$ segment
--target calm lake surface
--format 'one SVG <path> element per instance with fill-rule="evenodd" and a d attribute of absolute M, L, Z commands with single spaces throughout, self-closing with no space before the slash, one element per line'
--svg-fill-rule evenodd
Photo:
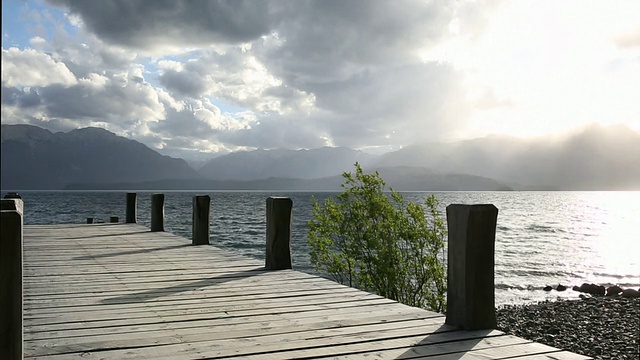
<path fill-rule="evenodd" d="M 524 303 L 548 299 L 577 297 L 578 293 L 570 290 L 563 292 L 545 292 L 540 289 L 546 285 L 579 285 L 584 282 L 638 288 L 640 283 L 640 192 L 435 192 L 443 212 L 446 205 L 454 203 L 472 204 L 491 203 L 499 208 L 496 242 L 496 304 Z M 288 196 L 294 201 L 292 250 L 294 269 L 314 273 L 309 261 L 306 224 L 311 215 L 312 195 L 321 201 L 333 193 L 293 192 L 187 192 L 165 191 L 165 230 L 187 238 L 191 238 L 191 213 L 193 195 L 211 195 L 211 243 L 251 257 L 264 259 L 266 197 L 271 196 Z M 119 216 L 122 222 L 125 217 L 125 192 L 77 192 L 69 191 L 51 192 L 21 191 L 25 206 L 24 224 L 85 223 L 88 216 L 107 222 L 110 216 Z M 149 226 L 151 192 L 138 192 L 138 223 Z M 404 192 L 405 199 L 421 203 L 430 192 Z"/>

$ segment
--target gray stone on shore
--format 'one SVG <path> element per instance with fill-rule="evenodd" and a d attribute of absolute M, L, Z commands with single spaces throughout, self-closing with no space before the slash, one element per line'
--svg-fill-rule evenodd
<path fill-rule="evenodd" d="M 606 288 L 603 286 L 598 285 L 594 284 L 584 283 L 581 286 L 576 289 L 574 286 L 574 290 L 581 292 L 586 293 L 593 295 L 605 296 L 606 292 Z"/>
<path fill-rule="evenodd" d="M 535 304 L 516 306 L 507 306 L 501 307 L 496 310 L 498 329 L 513 335 L 598 359 L 619 359 L 624 360 L 631 359 L 636 360 L 640 358 L 640 298 L 604 297 L 587 297 L 580 300 L 563 300 L 542 302 Z"/>
<path fill-rule="evenodd" d="M 612 285 L 614 286 L 611 286 L 606 289 L 606 296 L 616 296 L 623 292 L 623 289 L 620 287 L 616 285 Z"/>
<path fill-rule="evenodd" d="M 630 289 L 626 289 L 621 292 L 621 296 L 624 298 L 639 298 L 640 296 L 640 290 Z M 640 320 L 640 319 L 638 320 L 639 322 Z"/>

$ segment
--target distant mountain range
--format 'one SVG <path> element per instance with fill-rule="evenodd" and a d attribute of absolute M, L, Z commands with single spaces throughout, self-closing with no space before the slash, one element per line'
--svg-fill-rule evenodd
<path fill-rule="evenodd" d="M 364 164 L 373 162 L 376 156 L 352 149 L 341 147 L 325 147 L 317 149 L 301 150 L 292 150 L 284 149 L 244 151 L 232 153 L 212 159 L 199 169 L 200 174 L 207 179 L 220 180 L 240 180 L 244 181 L 276 177 L 298 179 L 315 179 L 339 174 L 353 168 L 355 161 Z"/>
<path fill-rule="evenodd" d="M 314 179 L 280 178 L 274 177 L 262 179 L 240 181 L 236 180 L 213 180 L 205 179 L 183 180 L 162 180 L 136 183 L 88 184 L 71 184 L 68 188 L 78 190 L 97 190 L 101 189 L 120 190 L 164 190 L 169 189 L 192 190 L 269 190 L 292 191 L 333 191 L 340 190 L 343 179 L 341 175 Z M 378 168 L 380 174 L 390 186 L 399 191 L 482 191 L 511 190 L 511 188 L 492 179 L 477 176 L 458 174 L 435 174 L 424 168 L 407 167 Z"/>
<path fill-rule="evenodd" d="M 60 132 L 56 133 L 34 126 L 24 125 L 1 125 L 1 189 L 62 189 L 70 183 L 99 183 L 138 182 L 169 178 L 176 179 L 192 179 L 200 176 L 183 160 L 160 155 L 141 143 L 118 136 L 106 130 L 98 128 L 87 128 L 75 130 L 65 133 Z"/>
<path fill-rule="evenodd" d="M 504 136 L 492 136 L 450 143 L 430 143 L 408 146 L 398 151 L 385 154 L 376 162 L 376 166 L 397 166 L 402 165 L 424 167 L 444 173 L 458 172 L 493 178 L 519 189 L 594 190 L 640 190 L 640 133 L 623 126 L 612 126 L 608 127 L 593 125 L 574 135 L 554 140 L 525 140 Z"/>
<path fill-rule="evenodd" d="M 183 160 L 161 155 L 141 143 L 118 136 L 106 130 L 95 128 L 78 129 L 67 133 L 55 133 L 30 125 L 2 125 L 2 147 L 1 158 L 3 190 L 55 189 L 192 190 L 340 190 L 341 172 L 353 170 L 354 162 L 360 162 L 367 171 L 378 170 L 386 181 L 397 190 L 418 191 L 539 189 L 587 190 L 640 189 L 640 134 L 624 127 L 591 127 L 580 133 L 560 140 L 523 140 L 511 137 L 493 136 L 450 143 L 427 143 L 408 146 L 398 151 L 376 156 L 352 149 L 327 147 L 308 150 L 258 150 L 233 153 L 213 158 L 196 171 Z"/>

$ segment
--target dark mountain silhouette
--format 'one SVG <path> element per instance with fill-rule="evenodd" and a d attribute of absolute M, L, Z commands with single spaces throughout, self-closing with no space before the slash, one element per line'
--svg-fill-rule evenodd
<path fill-rule="evenodd" d="M 98 128 L 87 128 L 74 130 L 67 133 L 54 133 L 35 126 L 25 125 L 1 125 L 1 189 L 62 189 L 69 183 L 90 182 L 112 183 L 117 182 L 137 182 L 164 179 L 180 179 L 195 178 L 199 175 L 182 160 L 161 155 L 141 143 L 118 136 L 106 130 Z"/>
<path fill-rule="evenodd" d="M 493 178 L 511 185 L 515 188 L 537 189 L 588 190 L 619 190 L 640 189 L 640 134 L 624 126 L 605 127 L 597 125 L 593 125 L 575 134 L 558 139 L 524 140 L 512 137 L 491 135 L 486 137 L 449 143 L 428 143 L 409 146 L 397 151 L 383 155 L 373 165 L 378 167 L 395 166 L 415 166 L 429 168 L 442 173 L 463 173 Z"/>
<path fill-rule="evenodd" d="M 324 147 L 310 150 L 289 150 L 285 149 L 265 150 L 244 151 L 232 153 L 212 159 L 199 170 L 200 174 L 207 179 L 218 180 L 239 180 L 243 181 L 276 177 L 280 178 L 313 179 L 340 174 L 345 171 L 352 170 L 355 162 L 366 164 L 370 162 L 376 157 L 360 151 L 342 147 Z"/>

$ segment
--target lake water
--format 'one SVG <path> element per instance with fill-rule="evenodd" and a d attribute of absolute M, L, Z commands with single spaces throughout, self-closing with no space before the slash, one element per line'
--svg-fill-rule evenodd
<path fill-rule="evenodd" d="M 499 208 L 495 261 L 496 304 L 524 303 L 559 297 L 572 298 L 580 294 L 570 290 L 563 292 L 545 292 L 540 289 L 546 285 L 578 285 L 584 282 L 639 288 L 640 281 L 640 192 L 444 192 L 434 193 L 441 203 L 443 213 L 446 205 L 454 203 L 472 204 L 491 203 Z M 322 200 L 333 194 L 305 192 L 183 192 L 165 191 L 165 230 L 187 238 L 191 237 L 192 196 L 207 194 L 211 196 L 211 243 L 251 257 L 264 259 L 265 235 L 265 201 L 268 196 L 288 196 L 294 201 L 292 253 L 294 268 L 306 272 L 314 272 L 309 262 L 306 224 L 311 215 L 312 195 Z M 20 192 L 25 203 L 24 224 L 84 223 L 89 216 L 107 222 L 110 216 L 117 216 L 123 221 L 125 217 L 125 194 L 121 192 L 34 192 Z M 138 192 L 138 223 L 150 226 L 150 193 Z M 430 193 L 418 192 L 404 192 L 405 199 L 421 202 Z"/>

